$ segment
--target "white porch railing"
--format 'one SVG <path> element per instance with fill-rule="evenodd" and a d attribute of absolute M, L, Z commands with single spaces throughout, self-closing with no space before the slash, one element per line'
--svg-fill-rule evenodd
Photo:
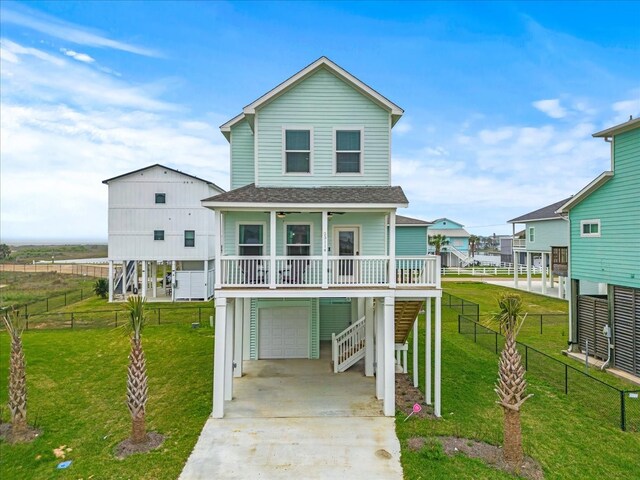
<path fill-rule="evenodd" d="M 365 317 L 363 317 L 339 334 L 332 334 L 332 356 L 334 373 L 343 372 L 359 360 L 365 356 Z"/>
<path fill-rule="evenodd" d="M 513 248 L 516 249 L 524 249 L 526 246 L 526 239 L 521 239 L 517 238 L 519 239 L 513 239 Z"/>
<path fill-rule="evenodd" d="M 221 287 L 275 288 L 292 287 L 300 288 L 337 287 L 384 287 L 389 285 L 389 256 L 328 256 L 326 262 L 327 284 L 323 286 L 323 256 L 278 256 L 274 257 L 264 256 L 221 256 L 220 261 L 221 273 L 220 277 Z M 399 257 L 395 259 L 396 283 L 397 287 L 438 287 L 440 274 L 437 257 L 430 255 L 419 257 Z M 269 274 L 275 268 L 275 279 Z"/>

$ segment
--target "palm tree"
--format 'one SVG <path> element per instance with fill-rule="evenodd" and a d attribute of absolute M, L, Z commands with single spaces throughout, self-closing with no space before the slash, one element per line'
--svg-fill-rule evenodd
<path fill-rule="evenodd" d="M 146 320 L 145 313 L 145 301 L 143 297 L 133 296 L 128 299 L 127 308 L 129 315 L 131 334 L 131 351 L 129 355 L 129 360 L 127 386 L 127 404 L 132 420 L 132 431 L 131 442 L 135 444 L 143 443 L 148 440 L 145 424 L 145 408 L 148 397 L 148 380 L 146 370 L 146 362 L 141 343 L 141 333 Z"/>
<path fill-rule="evenodd" d="M 504 460 L 517 471 L 522 464 L 523 455 L 520 416 L 520 409 L 522 404 L 533 395 L 525 395 L 527 383 L 525 379 L 525 371 L 520 354 L 517 350 L 517 335 L 526 317 L 523 313 L 523 305 L 520 295 L 512 293 L 504 293 L 497 298 L 500 310 L 496 317 L 504 331 L 505 339 L 505 344 L 500 356 L 499 367 L 499 375 L 495 390 L 499 398 L 498 404 L 503 407 L 504 417 L 504 429 L 503 433 L 504 441 Z"/>
<path fill-rule="evenodd" d="M 442 247 L 449 244 L 449 241 L 445 235 L 440 234 L 436 234 L 428 237 L 429 245 L 435 246 L 435 254 L 440 255 Z"/>
<path fill-rule="evenodd" d="M 3 315 L 3 320 L 6 328 L 11 340 L 9 386 L 9 398 L 8 405 L 11 415 L 11 434 L 13 438 L 18 439 L 22 437 L 27 431 L 27 402 L 26 373 L 25 369 L 26 365 L 22 341 L 22 335 L 25 325 L 24 317 L 20 317 L 15 311 L 5 311 Z"/>
<path fill-rule="evenodd" d="M 480 239 L 479 237 L 475 235 L 471 235 L 469 238 L 469 247 L 472 258 L 473 257 L 475 256 Z"/>

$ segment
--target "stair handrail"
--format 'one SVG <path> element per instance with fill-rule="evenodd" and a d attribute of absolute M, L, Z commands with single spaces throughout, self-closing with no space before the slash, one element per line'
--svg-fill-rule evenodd
<path fill-rule="evenodd" d="M 332 333 L 332 356 L 334 371 L 337 374 L 339 366 L 340 366 L 345 363 L 344 359 L 339 365 L 339 360 L 342 356 L 342 353 L 346 350 L 344 347 L 347 343 L 352 349 L 359 343 L 353 341 L 353 337 L 361 336 L 365 326 L 365 315 L 338 334 Z M 357 352 L 352 352 L 352 357 L 355 353 Z"/>

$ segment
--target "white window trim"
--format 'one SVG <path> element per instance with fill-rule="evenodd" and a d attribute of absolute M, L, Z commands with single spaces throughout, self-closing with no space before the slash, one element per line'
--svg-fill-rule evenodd
<path fill-rule="evenodd" d="M 314 168 L 314 129 L 312 126 L 304 125 L 286 125 L 282 127 L 282 174 L 288 176 L 309 176 L 313 175 Z M 286 172 L 286 130 L 304 130 L 309 131 L 310 139 L 309 164 L 309 172 Z M 300 150 L 293 150 L 290 152 L 307 152 Z"/>
<path fill-rule="evenodd" d="M 257 244 L 239 244 L 239 231 L 241 225 L 262 225 L 263 229 L 263 244 L 262 242 L 263 251 L 262 256 L 269 256 L 264 254 L 267 247 L 267 241 L 268 237 L 267 226 L 267 222 L 261 221 L 252 221 L 248 220 L 246 221 L 236 221 L 235 238 L 234 242 L 235 246 L 235 252 L 236 256 L 240 256 L 240 245 L 259 245 Z"/>
<path fill-rule="evenodd" d="M 535 231 L 535 227 L 528 227 L 527 230 L 527 235 L 526 239 L 527 243 L 535 243 L 535 236 L 536 238 Z M 533 235 L 530 234 L 533 233 Z M 533 237 L 533 239 L 530 238 Z"/>
<path fill-rule="evenodd" d="M 283 246 L 284 244 L 283 253 L 284 256 L 288 256 L 287 247 L 289 246 L 287 236 L 287 227 L 290 225 L 308 225 L 310 228 L 309 233 L 310 237 L 309 249 L 309 256 L 314 255 L 313 242 L 314 226 L 312 222 L 308 221 L 300 221 L 296 222 L 295 221 L 291 222 L 284 222 L 284 232 L 283 230 L 284 239 Z M 293 246 L 304 246 L 307 244 L 290 244 Z"/>
<path fill-rule="evenodd" d="M 333 176 L 363 176 L 364 174 L 365 145 L 364 126 L 337 126 L 333 128 L 332 135 L 332 141 L 333 171 Z M 337 131 L 360 131 L 360 172 L 337 172 L 337 146 L 336 142 L 337 136 Z"/>
<path fill-rule="evenodd" d="M 581 220 L 580 225 L 580 237 L 601 237 L 601 224 L 600 219 L 589 219 L 587 220 Z M 583 232 L 583 226 L 586 224 L 597 224 L 598 226 L 598 233 L 589 233 L 587 234 Z"/>

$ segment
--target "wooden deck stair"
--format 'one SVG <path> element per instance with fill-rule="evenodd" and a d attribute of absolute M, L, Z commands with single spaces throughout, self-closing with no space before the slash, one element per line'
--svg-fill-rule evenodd
<path fill-rule="evenodd" d="M 406 342 L 410 332 L 417 317 L 424 304 L 424 301 L 397 300 L 395 304 L 395 344 L 403 344 Z"/>

